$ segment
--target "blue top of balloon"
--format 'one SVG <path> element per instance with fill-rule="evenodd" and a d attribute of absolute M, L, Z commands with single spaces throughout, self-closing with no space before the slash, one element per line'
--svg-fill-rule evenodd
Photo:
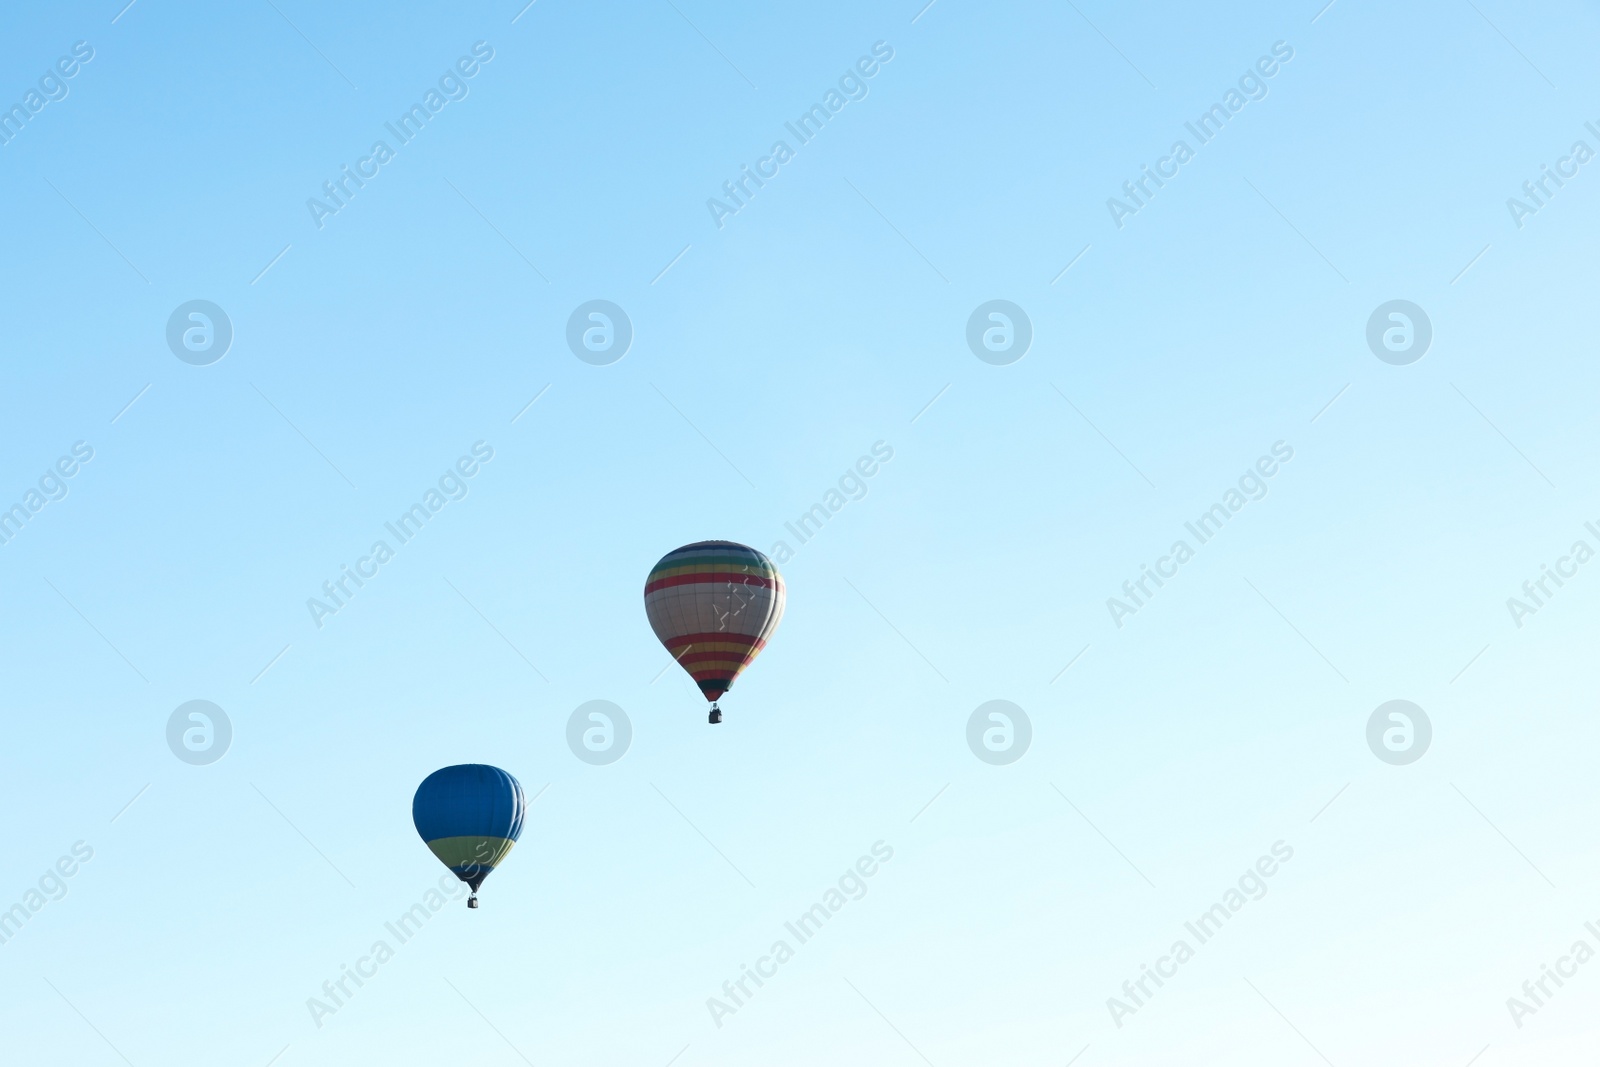
<path fill-rule="evenodd" d="M 467 764 L 442 768 L 429 775 L 418 788 L 413 803 L 413 818 L 416 829 L 424 841 L 461 837 L 500 838 L 516 842 L 520 837 L 526 811 L 525 793 L 519 782 L 507 772 L 489 765 Z"/>

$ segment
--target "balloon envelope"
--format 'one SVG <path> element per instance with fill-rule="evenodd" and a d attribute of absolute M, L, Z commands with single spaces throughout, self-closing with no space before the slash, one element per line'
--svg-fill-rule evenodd
<path fill-rule="evenodd" d="M 520 783 L 506 771 L 487 765 L 468 764 L 447 767 L 431 773 L 419 786 L 413 801 L 413 820 L 419 834 L 434 855 L 474 891 L 508 853 L 521 834 L 527 807 L 526 796 Z"/>
<path fill-rule="evenodd" d="M 656 564 L 648 577 L 644 595 L 648 620 L 657 637 L 697 684 L 709 702 L 717 700 L 765 646 L 783 616 L 786 594 L 783 580 L 772 560 L 754 548 L 728 541 L 702 541 L 671 551 Z"/>

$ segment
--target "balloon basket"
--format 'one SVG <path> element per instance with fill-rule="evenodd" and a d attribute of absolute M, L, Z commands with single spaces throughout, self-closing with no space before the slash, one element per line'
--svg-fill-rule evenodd
<path fill-rule="evenodd" d="M 713 703 L 707 720 L 711 724 L 719 724 L 723 721 L 721 711 L 717 704 Z"/>
<path fill-rule="evenodd" d="M 477 896 L 474 894 L 469 897 L 467 904 L 468 909 L 477 909 L 479 905 Z"/>

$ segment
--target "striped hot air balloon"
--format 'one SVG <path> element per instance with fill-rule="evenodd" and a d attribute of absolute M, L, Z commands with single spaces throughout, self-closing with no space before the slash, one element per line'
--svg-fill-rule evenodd
<path fill-rule="evenodd" d="M 654 633 L 711 702 L 710 723 L 722 721 L 717 701 L 763 648 L 780 621 L 785 607 L 785 583 L 768 556 L 750 547 L 730 541 L 703 541 L 681 547 L 665 555 L 650 572 L 644 592 L 647 616 Z"/>
<path fill-rule="evenodd" d="M 434 855 L 473 890 L 467 906 L 477 908 L 477 888 L 511 850 L 522 831 L 527 805 L 523 788 L 512 775 L 494 766 L 469 764 L 446 767 L 432 773 L 420 784 L 413 801 L 413 819 L 417 831 Z"/>

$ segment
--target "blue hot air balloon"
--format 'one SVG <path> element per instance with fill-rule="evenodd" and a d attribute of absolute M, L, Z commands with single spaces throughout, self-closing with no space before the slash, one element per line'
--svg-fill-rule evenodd
<path fill-rule="evenodd" d="M 413 801 L 413 820 L 418 833 L 436 857 L 472 889 L 467 907 L 478 908 L 476 892 L 485 878 L 510 851 L 522 832 L 527 805 L 524 789 L 511 774 L 489 765 L 468 764 L 446 767 L 432 773 L 420 784 Z"/>

